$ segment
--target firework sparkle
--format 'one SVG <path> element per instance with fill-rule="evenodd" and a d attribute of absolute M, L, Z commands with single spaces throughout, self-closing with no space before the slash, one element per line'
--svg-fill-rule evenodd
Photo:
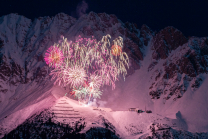
<path fill-rule="evenodd" d="M 111 36 L 108 34 L 101 39 L 101 41 L 97 41 L 92 35 L 92 38 L 83 38 L 82 39 L 80 35 L 75 42 L 69 41 L 65 38 L 57 44 L 55 42 L 54 46 L 49 48 L 46 54 L 45 59 L 46 63 L 50 66 L 56 68 L 50 73 L 53 75 L 52 79 L 56 79 L 54 82 L 61 86 L 71 86 L 73 89 L 73 93 L 79 100 L 88 97 L 89 99 L 92 95 L 95 98 L 99 97 L 103 93 L 98 89 L 104 85 L 111 85 L 113 90 L 115 87 L 115 81 L 117 81 L 120 74 L 123 74 L 124 80 L 127 73 L 126 68 L 129 62 L 128 55 L 122 51 L 123 45 L 123 40 L 120 36 L 111 42 L 114 44 L 112 46 L 110 42 Z"/>

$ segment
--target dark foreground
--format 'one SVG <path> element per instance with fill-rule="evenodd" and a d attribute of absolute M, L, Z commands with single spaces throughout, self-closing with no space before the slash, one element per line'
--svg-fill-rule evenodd
<path fill-rule="evenodd" d="M 93 127 L 85 133 L 78 133 L 86 127 L 86 123 L 83 118 L 76 122 L 69 125 L 66 124 L 56 123 L 51 120 L 53 116 L 53 114 L 52 114 L 46 110 L 37 115 L 34 115 L 9 133 L 4 136 L 3 139 L 95 139 L 93 138 L 100 139 L 105 139 L 103 138 L 110 139 L 120 139 L 119 135 L 117 135 L 112 131 L 106 128 L 97 127 Z"/>

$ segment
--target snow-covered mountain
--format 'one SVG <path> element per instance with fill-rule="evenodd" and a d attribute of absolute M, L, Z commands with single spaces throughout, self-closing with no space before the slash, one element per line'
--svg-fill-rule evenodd
<path fill-rule="evenodd" d="M 89 37 L 94 36 L 98 41 L 105 35 L 110 34 L 113 40 L 119 36 L 123 37 L 124 41 L 124 46 L 123 50 L 128 54 L 130 61 L 130 66 L 125 82 L 121 79 L 116 82 L 116 89 L 112 90 L 108 85 L 103 88 L 104 92 L 101 99 L 94 103 L 93 106 L 111 108 L 113 112 L 108 112 L 107 117 L 102 113 L 96 113 L 97 116 L 101 115 L 101 119 L 105 119 L 110 122 L 118 138 L 142 138 L 166 135 L 167 134 L 159 133 L 161 130 L 154 131 L 157 125 L 158 129 L 165 129 L 170 136 L 179 135 L 179 131 L 184 134 L 181 138 L 191 135 L 193 137 L 207 137 L 206 133 L 197 134 L 194 132 L 208 132 L 208 96 L 207 87 L 208 79 L 207 75 L 208 67 L 208 37 L 199 38 L 197 37 L 186 38 L 179 30 L 173 27 L 167 27 L 158 32 L 153 32 L 148 26 L 144 25 L 139 29 L 136 24 L 122 22 L 114 15 L 109 15 L 105 13 L 97 13 L 92 12 L 77 19 L 61 12 L 53 17 L 41 17 L 33 21 L 23 16 L 15 14 L 11 14 L 0 17 L 0 130 L 0 134 L 8 133 L 19 125 L 24 126 L 29 118 L 33 115 L 38 115 L 37 113 L 45 109 L 49 109 L 56 104 L 67 91 L 60 87 L 54 86 L 50 78 L 49 74 L 51 70 L 45 63 L 43 58 L 46 51 L 50 46 L 59 41 L 62 36 L 73 41 L 80 35 L 82 37 Z M 145 113 L 139 114 L 125 111 L 132 107 L 137 107 L 144 110 L 145 108 L 154 112 L 149 115 Z M 166 120 L 173 121 L 181 126 L 174 127 L 171 122 L 165 123 Z M 167 124 L 167 127 L 162 127 L 161 124 Z M 161 122 L 157 119 L 160 114 Z M 75 100 L 67 100 L 71 103 Z M 82 132 L 87 131 L 84 127 Z"/>

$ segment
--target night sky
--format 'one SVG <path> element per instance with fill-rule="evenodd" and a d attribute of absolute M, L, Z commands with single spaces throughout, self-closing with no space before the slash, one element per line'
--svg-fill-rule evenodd
<path fill-rule="evenodd" d="M 208 0 L 84 0 L 86 1 L 80 0 L 0 0 L 0 17 L 12 13 L 17 13 L 33 20 L 41 16 L 54 16 L 58 13 L 62 12 L 72 16 L 78 18 L 83 14 L 88 13 L 92 11 L 96 13 L 101 13 L 114 14 L 123 22 L 136 23 L 140 29 L 142 24 L 146 24 L 154 31 L 159 31 L 164 28 L 168 26 L 173 26 L 183 32 L 186 37 L 190 36 L 194 36 L 203 37 L 208 36 Z"/>

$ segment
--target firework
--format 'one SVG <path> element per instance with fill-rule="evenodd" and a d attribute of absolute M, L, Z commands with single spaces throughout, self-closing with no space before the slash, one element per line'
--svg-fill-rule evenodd
<path fill-rule="evenodd" d="M 99 76 L 94 74 L 90 76 L 89 83 L 89 87 L 94 88 L 99 88 L 102 84 L 102 80 L 101 76 Z"/>
<path fill-rule="evenodd" d="M 88 88 L 84 87 L 81 87 L 80 85 L 80 87 L 73 89 L 75 97 L 76 97 L 80 100 L 86 100 L 89 94 L 89 92 Z"/>
<path fill-rule="evenodd" d="M 50 75 L 52 75 L 52 79 L 51 77 L 52 80 L 55 79 L 54 85 L 57 84 L 60 86 L 64 86 L 63 77 L 62 71 L 60 67 L 58 68 L 56 68 L 51 71 Z"/>
<path fill-rule="evenodd" d="M 62 52 L 58 47 L 52 46 L 47 50 L 46 54 L 45 52 L 45 56 L 44 58 L 46 62 L 46 64 L 55 68 L 59 66 L 63 63 L 64 57 Z"/>
<path fill-rule="evenodd" d="M 67 68 L 63 69 L 63 76 L 64 86 L 66 86 L 70 84 L 73 87 L 79 86 L 83 84 L 86 80 L 87 75 L 85 70 L 83 70 L 85 69 L 79 66 L 75 66 L 71 68 Z"/>
<path fill-rule="evenodd" d="M 92 90 L 91 90 L 90 94 L 90 98 L 92 96 L 94 98 L 100 98 L 101 94 L 102 96 L 102 91 L 101 91 L 97 88 Z"/>
<path fill-rule="evenodd" d="M 115 81 L 117 81 L 120 74 L 123 74 L 124 78 L 127 73 L 126 67 L 128 67 L 129 60 L 127 54 L 122 51 L 123 45 L 123 38 L 119 37 L 112 41 L 113 45 L 112 46 L 110 42 L 111 36 L 107 35 L 100 40 L 102 41 L 97 41 L 94 37 L 90 38 L 81 38 L 80 35 L 75 42 L 69 41 L 63 37 L 63 40 L 58 43 L 60 44 L 54 44 L 54 47 L 50 47 L 46 54 L 46 63 L 51 65 L 56 68 L 50 73 L 53 75 L 52 79 L 56 79 L 55 83 L 58 83 L 59 85 L 66 86 L 70 85 L 74 90 L 73 94 L 79 99 L 89 97 L 93 96 L 94 98 L 99 96 L 103 93 L 98 89 L 104 85 L 111 85 L 113 90 L 115 87 Z"/>
<path fill-rule="evenodd" d="M 111 53 L 115 56 L 119 56 L 122 52 L 122 48 L 118 45 L 113 45 L 111 48 Z"/>

